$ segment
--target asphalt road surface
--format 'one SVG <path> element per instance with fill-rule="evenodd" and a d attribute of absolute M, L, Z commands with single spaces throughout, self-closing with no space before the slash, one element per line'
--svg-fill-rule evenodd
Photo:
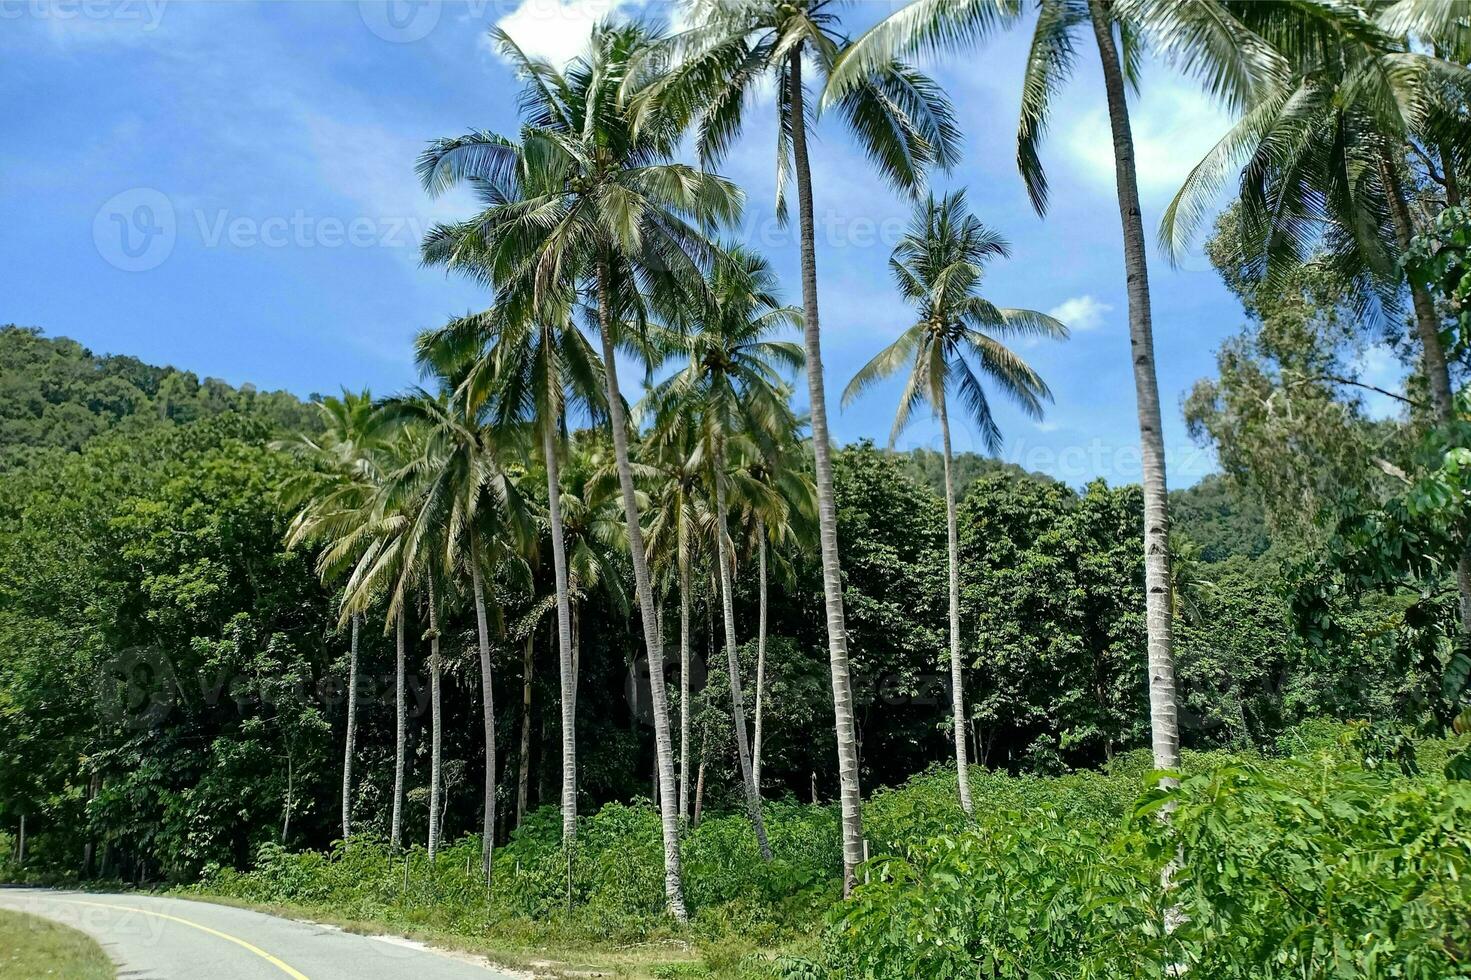
<path fill-rule="evenodd" d="M 101 894 L 34 889 L 0 888 L 0 906 L 41 916 L 76 928 L 96 939 L 119 967 L 119 977 L 125 980 L 340 980 L 421 980 L 519 980 L 515 976 L 480 965 L 472 959 L 430 949 L 398 939 L 359 936 L 328 927 L 215 904 L 139 894 Z"/>

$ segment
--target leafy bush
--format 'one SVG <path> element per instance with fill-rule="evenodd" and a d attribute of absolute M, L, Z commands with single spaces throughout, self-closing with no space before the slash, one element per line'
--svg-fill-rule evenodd
<path fill-rule="evenodd" d="M 1215 978 L 1439 977 L 1471 975 L 1471 783 L 1430 776 L 1408 780 L 1384 769 L 1370 771 L 1333 749 L 1305 760 L 1228 762 L 1185 779 L 1178 789 L 1145 793 L 1127 820 L 1089 819 L 1087 803 L 1068 816 L 1052 808 L 977 807 L 978 822 L 869 863 L 868 879 L 830 918 L 825 965 L 842 977 L 1160 977 L 1180 974 Z M 1028 798 L 1028 782 L 1018 779 L 1014 797 Z M 1433 742 L 1425 748 L 1443 755 L 1448 746 Z"/>
<path fill-rule="evenodd" d="M 1145 792 L 1148 753 L 1118 756 L 1105 773 L 1081 772 L 1050 778 L 972 771 L 977 820 L 967 822 L 956 803 L 954 772 L 939 767 L 871 798 L 865 823 L 875 855 L 850 901 L 840 900 L 838 818 L 834 808 L 772 802 L 765 809 L 775 860 L 762 862 L 743 814 L 714 815 L 685 834 L 683 857 L 691 927 L 678 931 L 664 914 L 662 851 L 657 811 L 646 801 L 610 805 L 582 818 L 573 863 L 574 907 L 568 915 L 561 823 L 553 807 L 534 812 L 497 853 L 493 886 L 488 893 L 479 875 L 479 840 L 472 835 L 442 848 L 432 868 L 421 847 L 394 856 L 381 841 L 355 837 L 322 854 L 261 847 L 253 871 L 214 868 L 198 890 L 256 901 L 295 905 L 341 917 L 490 938 L 504 946 L 681 940 L 698 945 L 705 964 L 662 965 L 660 975 L 687 977 L 1053 977 L 1130 978 L 1187 975 L 1225 980 L 1352 976 L 1422 978 L 1471 975 L 1471 783 L 1446 779 L 1435 762 L 1463 749 L 1466 738 L 1420 742 L 1421 775 L 1406 778 L 1396 766 L 1365 769 L 1344 725 L 1305 727 L 1292 737 L 1315 751 L 1289 760 L 1222 753 L 1185 753 L 1180 788 Z"/>

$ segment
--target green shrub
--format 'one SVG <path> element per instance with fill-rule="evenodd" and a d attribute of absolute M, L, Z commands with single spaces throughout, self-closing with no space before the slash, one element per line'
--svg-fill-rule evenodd
<path fill-rule="evenodd" d="M 1368 771 L 1335 750 L 1323 750 L 1311 759 L 1274 762 L 1238 760 L 1186 778 L 1178 789 L 1145 793 L 1127 821 L 1088 818 L 1090 801 L 1069 817 L 1050 807 L 1000 810 L 979 805 L 977 823 L 904 848 L 904 856 L 876 859 L 851 900 L 834 910 L 827 933 L 826 966 L 842 977 L 1156 977 L 1182 974 L 1224 980 L 1350 977 L 1435 978 L 1471 974 L 1471 783 L 1432 776 L 1408 780 L 1384 770 Z M 1018 781 L 1016 798 L 1036 797 L 1025 781 Z"/>

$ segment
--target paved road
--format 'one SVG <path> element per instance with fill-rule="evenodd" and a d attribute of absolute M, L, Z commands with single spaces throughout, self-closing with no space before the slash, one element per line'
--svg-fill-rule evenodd
<path fill-rule="evenodd" d="M 513 975 L 486 968 L 472 961 L 393 939 L 353 935 L 325 926 L 271 916 L 248 910 L 187 900 L 135 894 L 115 895 L 45 890 L 0 888 L 0 906 L 39 915 L 76 928 L 94 937 L 118 965 L 121 980 L 387 980 L 518 980 Z"/>

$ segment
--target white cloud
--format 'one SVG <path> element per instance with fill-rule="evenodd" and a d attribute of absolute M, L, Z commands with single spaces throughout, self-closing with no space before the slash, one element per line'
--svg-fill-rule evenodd
<path fill-rule="evenodd" d="M 584 52 L 591 30 L 596 24 L 609 18 L 629 4 L 630 0 L 523 0 L 515 10 L 498 20 L 496 26 L 505 31 L 530 57 L 543 59 L 556 66 L 563 66 Z"/>
<path fill-rule="evenodd" d="M 1048 311 L 1049 315 L 1061 321 L 1074 331 L 1086 331 L 1094 329 L 1101 325 L 1105 314 L 1113 309 L 1111 305 L 1103 302 L 1088 294 L 1070 298 Z"/>
<path fill-rule="evenodd" d="M 1233 120 L 1189 79 L 1159 75 L 1145 80 L 1139 97 L 1130 101 L 1130 124 L 1135 146 L 1137 177 L 1143 197 L 1173 195 L 1189 172 L 1228 130 Z M 1110 124 L 1104 107 L 1099 106 L 1071 121 L 1064 138 L 1067 149 L 1086 176 L 1112 191 L 1115 185 L 1115 171 Z"/>

